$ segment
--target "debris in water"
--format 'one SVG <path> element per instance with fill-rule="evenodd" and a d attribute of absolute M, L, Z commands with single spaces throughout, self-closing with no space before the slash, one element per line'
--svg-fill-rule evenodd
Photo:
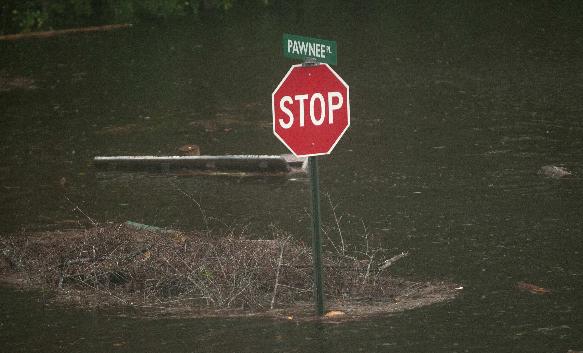
<path fill-rule="evenodd" d="M 409 253 L 407 252 L 401 252 L 403 253 L 394 256 L 389 259 L 385 260 L 381 266 L 379 267 L 379 271 L 383 270 L 389 267 L 399 260 L 407 256 L 408 256 Z"/>
<path fill-rule="evenodd" d="M 347 314 L 345 312 L 336 310 L 333 310 L 328 312 L 323 316 L 326 318 L 332 318 L 344 316 Z"/>
<path fill-rule="evenodd" d="M 221 236 L 195 232 L 167 232 L 160 228 L 131 222 L 75 230 L 6 236 L 0 235 L 0 281 L 47 289 L 56 292 L 56 300 L 71 302 L 86 306 L 124 305 L 176 313 L 181 312 L 205 316 L 237 314 L 266 313 L 290 320 L 308 315 L 312 296 L 311 249 L 282 231 L 274 230 L 273 239 L 249 239 L 233 231 Z M 330 306 L 337 309 L 327 313 L 326 318 L 349 317 L 353 319 L 359 316 L 400 311 L 455 298 L 454 285 L 445 283 L 416 282 L 394 277 L 385 272 L 376 270 L 385 260 L 383 256 L 373 257 L 366 253 L 365 245 L 358 246 L 349 255 L 331 251 L 323 252 L 323 263 L 327 274 L 325 292 Z"/>
<path fill-rule="evenodd" d="M 181 155 L 188 156 L 200 156 L 200 148 L 198 145 L 194 144 L 187 144 L 178 148 L 178 152 L 179 151 Z"/>
<path fill-rule="evenodd" d="M 529 283 L 523 282 L 518 282 L 516 285 L 517 288 L 523 290 L 527 291 L 534 294 L 539 294 L 539 295 L 551 293 L 551 290 L 541 287 Z"/>
<path fill-rule="evenodd" d="M 542 175 L 546 177 L 557 179 L 567 176 L 571 176 L 573 174 L 565 168 L 563 167 L 555 166 L 551 165 L 547 165 L 542 167 L 541 167 L 538 172 L 539 175 Z"/>

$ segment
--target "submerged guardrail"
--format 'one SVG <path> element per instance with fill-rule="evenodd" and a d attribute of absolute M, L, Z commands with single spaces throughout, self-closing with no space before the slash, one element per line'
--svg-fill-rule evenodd
<path fill-rule="evenodd" d="M 299 158 L 292 155 L 222 155 L 216 156 L 204 155 L 202 156 L 96 156 L 93 161 L 96 168 L 102 171 L 139 172 L 178 173 L 182 172 L 234 174 L 246 173 L 257 174 L 275 174 L 306 173 L 307 167 L 306 158 Z"/>

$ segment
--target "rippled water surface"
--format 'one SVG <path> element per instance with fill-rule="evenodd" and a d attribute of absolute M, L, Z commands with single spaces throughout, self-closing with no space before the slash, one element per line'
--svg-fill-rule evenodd
<path fill-rule="evenodd" d="M 454 281 L 464 286 L 461 296 L 450 302 L 384 317 L 340 324 L 278 322 L 262 319 L 137 319 L 119 312 L 82 311 L 48 305 L 42 294 L 0 289 L 0 342 L 4 351 L 151 352 L 563 352 L 583 349 L 583 181 L 583 7 L 577 2 L 481 2 L 473 4 L 392 1 L 342 3 L 277 5 L 262 11 L 239 10 L 172 23 L 140 24 L 126 30 L 0 43 L 0 231 L 67 229 L 90 224 L 77 207 L 99 222 L 128 220 L 183 229 L 203 228 L 203 214 L 184 193 L 194 196 L 216 228 L 224 224 L 246 227 L 253 237 L 268 236 L 271 223 L 309 241 L 309 188 L 306 180 L 253 177 L 182 177 L 158 175 L 98 173 L 91 162 L 96 155 L 173 155 L 182 144 L 197 143 L 205 154 L 281 154 L 287 150 L 271 133 L 271 93 L 292 63 L 281 56 L 281 36 L 284 31 L 338 41 L 338 72 L 350 86 L 352 126 L 331 156 L 320 158 L 320 185 L 341 214 L 346 237 L 356 241 L 362 233 L 362 223 L 394 252 L 409 251 L 410 255 L 392 269 L 398 275 Z M 546 178 L 536 173 L 544 165 L 564 166 L 574 175 L 560 179 Z M 551 289 L 550 295 L 535 295 L 515 288 L 520 281 Z M 333 223 L 329 204 L 323 204 L 323 222 Z"/>

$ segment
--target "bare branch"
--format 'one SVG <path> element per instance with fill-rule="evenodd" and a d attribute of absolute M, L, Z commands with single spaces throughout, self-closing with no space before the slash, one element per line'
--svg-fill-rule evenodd
<path fill-rule="evenodd" d="M 399 260 L 409 255 L 409 253 L 407 252 L 401 252 L 403 253 L 394 256 L 389 259 L 385 260 L 382 265 L 378 268 L 378 271 L 382 271 L 386 269 L 392 265 Z"/>
<path fill-rule="evenodd" d="M 276 273 L 275 285 L 274 286 L 273 293 L 271 301 L 270 309 L 273 309 L 275 304 L 275 300 L 279 283 L 279 279 L 280 271 L 283 259 L 283 255 L 285 244 L 285 242 L 282 242 L 280 247 L 280 251 L 277 268 Z"/>

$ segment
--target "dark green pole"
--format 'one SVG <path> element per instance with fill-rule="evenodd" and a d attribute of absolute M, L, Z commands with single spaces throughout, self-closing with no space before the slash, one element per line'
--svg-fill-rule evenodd
<path fill-rule="evenodd" d="M 312 225 L 313 231 L 313 237 L 312 241 L 313 251 L 314 279 L 314 290 L 316 309 L 319 316 L 323 316 L 324 310 L 323 283 L 322 266 L 322 247 L 320 233 L 320 206 L 319 185 L 319 181 L 317 157 L 313 156 L 310 156 L 308 161 L 311 186 Z"/>

